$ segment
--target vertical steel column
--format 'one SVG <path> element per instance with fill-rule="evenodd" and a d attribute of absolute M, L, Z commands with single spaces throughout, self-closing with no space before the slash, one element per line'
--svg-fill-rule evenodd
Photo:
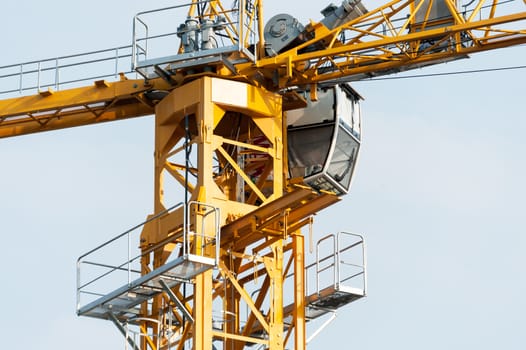
<path fill-rule="evenodd" d="M 214 206 L 220 210 L 220 227 L 227 221 L 248 213 L 259 205 L 268 203 L 282 196 L 284 185 L 283 147 L 282 143 L 283 133 L 281 96 L 241 83 L 206 77 L 189 83 L 171 92 L 156 108 L 155 191 L 155 211 L 164 207 L 164 194 L 163 173 L 169 178 L 173 177 L 182 187 L 186 187 L 185 177 L 180 174 L 189 165 L 182 162 L 185 148 L 182 144 L 189 128 L 191 141 L 197 155 L 197 160 L 192 159 L 197 171 L 195 180 L 188 184 L 190 196 L 189 200 Z M 273 300 L 268 321 L 259 311 L 263 300 L 255 303 L 250 301 L 242 283 L 236 280 L 246 246 L 224 246 L 219 249 L 215 235 L 217 223 L 203 217 L 205 213 L 201 205 L 194 205 L 188 213 L 188 225 L 191 229 L 191 245 L 188 253 L 211 258 L 221 252 L 220 265 L 228 281 L 224 290 L 221 284 L 213 281 L 213 269 L 194 277 L 190 294 L 184 300 L 194 320 L 193 324 L 175 326 L 181 334 L 178 346 L 181 350 L 184 342 L 192 339 L 192 349 L 197 350 L 213 350 L 212 339 L 225 339 L 223 349 L 242 348 L 253 339 L 258 343 L 262 340 L 251 333 L 252 327 L 245 332 L 240 325 L 241 316 L 240 303 L 241 299 L 258 306 L 252 311 L 257 314 L 257 320 L 269 332 L 269 345 L 272 350 L 283 350 L 283 248 L 285 236 L 272 245 L 272 251 L 265 263 L 269 288 L 265 288 L 261 298 L 268 297 Z M 239 146 L 250 150 L 252 134 L 255 130 L 270 142 L 267 153 L 271 163 L 263 178 L 248 185 L 247 190 L 261 193 L 256 204 L 243 197 L 238 201 L 231 194 L 236 191 L 234 181 L 237 175 L 250 179 L 245 168 L 230 160 L 230 153 L 224 150 Z M 159 219 L 159 229 L 152 227 L 142 237 L 145 245 L 159 242 L 182 227 L 185 215 L 176 212 Z M 223 330 L 214 330 L 212 326 L 212 308 L 221 301 L 225 314 L 233 315 L 230 322 L 225 322 Z M 225 119 L 231 121 L 236 113 L 240 116 L 242 131 L 233 138 Z M 214 173 L 215 159 L 232 172 L 230 177 L 221 182 L 218 174 Z M 152 317 L 159 317 L 163 309 L 153 307 L 150 312 Z M 235 260 L 225 252 L 229 249 L 234 249 Z M 169 254 L 174 245 L 165 247 L 165 256 Z M 155 256 L 154 267 L 163 262 Z M 188 123 L 185 129 L 185 116 L 188 116 Z M 272 241 L 262 236 L 258 239 Z M 248 237 L 255 233 L 243 233 Z"/>
<path fill-rule="evenodd" d="M 215 185 L 213 171 L 213 158 L 215 154 L 213 145 L 214 121 L 215 117 L 214 112 L 214 105 L 212 101 L 212 91 L 211 80 L 205 79 L 200 91 L 196 93 L 201 95 L 200 105 L 198 106 L 196 115 L 198 156 L 197 162 L 199 171 L 197 179 L 197 196 L 196 201 L 204 203 L 213 203 L 213 198 L 209 195 L 212 191 L 206 189 L 212 189 Z M 210 270 L 195 277 L 194 294 L 194 327 L 193 336 L 194 350 L 212 350 L 212 302 L 213 298 L 212 271 Z M 201 255 L 206 254 L 205 239 L 202 235 L 214 231 L 206 221 L 204 222 L 198 218 L 199 214 L 197 207 L 195 212 L 190 213 L 190 224 L 194 226 L 196 254 Z M 205 251 L 201 252 L 203 248 Z"/>
<path fill-rule="evenodd" d="M 284 340 L 283 333 L 284 329 L 283 318 L 283 249 L 283 239 L 281 239 L 272 245 L 273 257 L 271 264 L 267 267 L 269 276 L 271 280 L 270 296 L 271 300 L 271 305 L 269 319 L 269 325 L 270 329 L 269 334 L 269 349 L 276 350 L 284 350 Z"/>
<path fill-rule="evenodd" d="M 304 237 L 301 232 L 297 232 L 292 235 L 293 252 L 294 260 L 294 309 L 293 313 L 294 333 L 295 350 L 305 350 L 306 346 L 306 335 L 305 312 L 305 297 L 306 293 L 305 288 L 305 266 Z"/>

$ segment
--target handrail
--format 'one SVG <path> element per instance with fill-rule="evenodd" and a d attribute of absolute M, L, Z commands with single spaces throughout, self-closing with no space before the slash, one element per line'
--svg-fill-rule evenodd
<path fill-rule="evenodd" d="M 172 206 L 150 217 L 146 220 L 101 244 L 80 256 L 77 260 L 77 311 L 87 304 L 80 297 L 85 296 L 94 296 L 109 295 L 125 285 L 130 288 L 143 276 L 143 272 L 139 266 L 141 258 L 170 243 L 177 243 L 180 254 L 173 254 L 173 259 L 165 263 L 181 264 L 188 260 L 197 259 L 212 267 L 218 264 L 220 250 L 220 209 L 208 204 L 195 201 L 191 201 L 186 205 L 182 202 Z M 164 239 L 143 249 L 137 246 L 138 253 L 131 252 L 132 246 L 131 234 L 149 223 L 177 210 L 182 210 L 184 220 L 183 226 L 173 227 Z M 205 246 L 215 243 L 215 251 L 206 250 Z M 127 256 L 124 262 L 120 263 L 120 256 L 125 254 L 127 248 Z M 186 224 L 190 222 L 190 212 L 192 218 L 202 222 L 192 222 L 190 226 Z M 200 242 L 200 246 L 193 242 Z M 127 271 L 127 279 L 125 275 Z"/>
<path fill-rule="evenodd" d="M 24 62 L 20 63 L 3 66 L 0 66 L 0 69 L 17 67 L 21 65 L 36 64 L 43 62 L 51 61 L 56 60 L 60 60 L 73 58 L 85 56 L 87 55 L 103 53 L 113 51 L 117 49 L 121 50 L 119 49 L 131 48 L 132 45 L 127 45 L 123 46 L 120 46 L 106 49 L 102 49 L 83 53 L 69 55 L 54 57 L 46 59 L 29 61 Z"/>
<path fill-rule="evenodd" d="M 249 12 L 245 5 L 246 1 L 238 1 L 231 7 L 208 13 L 193 13 L 192 8 L 196 6 L 205 5 L 215 8 L 216 4 L 209 0 L 201 0 L 199 1 L 186 1 L 182 4 L 140 12 L 135 15 L 133 21 L 132 44 L 132 69 L 148 79 L 159 75 L 161 69 L 175 70 L 180 68 L 185 69 L 197 65 L 208 64 L 212 62 L 225 62 L 227 56 L 231 53 L 238 52 L 242 54 L 234 62 L 256 62 L 256 52 L 251 52 L 250 47 L 257 43 L 257 21 L 252 18 L 255 14 Z M 189 49 L 183 52 L 179 49 L 183 46 L 174 47 L 178 41 L 182 46 L 188 32 L 195 36 L 195 49 Z M 158 23 L 167 23 L 159 20 L 164 15 L 169 17 L 169 23 L 175 23 L 177 29 L 156 25 Z M 201 40 L 203 35 L 208 38 L 213 37 L 214 45 L 209 46 Z M 206 22 L 212 17 L 225 19 L 217 23 L 211 24 Z M 196 21 L 196 27 L 186 27 L 187 21 Z M 140 50 L 144 52 L 140 60 L 137 54 Z"/>
<path fill-rule="evenodd" d="M 148 55 L 148 40 L 156 37 L 149 37 L 149 27 L 145 21 L 139 17 L 140 16 L 153 13 L 184 7 L 190 4 L 184 4 L 182 5 L 178 5 L 157 9 L 150 10 L 139 12 L 134 16 L 133 20 L 132 49 L 132 70 L 135 71 L 138 66 L 138 55 L 137 48 L 141 48 L 144 52 L 145 60 Z M 145 29 L 145 38 L 138 38 L 137 29 L 137 23 L 142 24 Z M 138 44 L 141 40 L 146 42 L 145 48 L 143 48 Z M 202 1 L 197 2 L 199 5 Z"/>
<path fill-rule="evenodd" d="M 82 255 L 77 259 L 77 263 L 78 262 L 85 257 L 115 241 L 129 233 L 144 225 L 177 208 L 182 206 L 184 204 L 181 202 L 174 205 L 162 211 L 141 223 L 136 225 L 117 236 L 111 239 Z"/>
<path fill-rule="evenodd" d="M 156 214 L 144 221 L 136 225 L 113 238 L 101 244 L 82 255 L 77 260 L 77 311 L 80 307 L 80 298 L 84 288 L 91 285 L 116 271 L 127 271 L 128 275 L 128 284 L 131 284 L 131 273 L 137 273 L 137 270 L 131 268 L 131 264 L 148 252 L 142 252 L 138 255 L 132 258 L 131 255 L 131 246 L 130 233 L 174 210 L 181 208 L 185 210 L 184 203 L 180 202 Z M 127 236 L 127 252 L 128 256 L 126 261 L 117 266 L 107 264 L 97 263 L 90 261 L 84 261 L 85 258 L 119 240 L 126 236 Z M 81 265 L 84 264 L 101 267 L 107 267 L 109 270 L 97 276 L 82 284 L 81 279 Z"/>
<path fill-rule="evenodd" d="M 362 272 L 364 277 L 363 278 L 363 291 L 365 296 L 367 293 L 367 263 L 366 244 L 364 238 L 362 235 L 353 233 L 345 232 L 339 232 L 338 235 L 348 235 L 357 237 L 360 239 L 357 243 L 361 242 L 362 250 Z M 341 250 L 342 252 L 346 250 L 345 248 Z M 349 265 L 353 265 L 351 264 L 346 264 Z"/>
<path fill-rule="evenodd" d="M 147 24 L 139 18 L 138 19 L 139 14 L 134 15 L 133 23 L 132 48 L 132 63 L 131 67 L 132 71 L 135 71 L 137 64 L 138 55 L 137 48 L 141 48 L 143 51 L 146 58 L 147 56 L 147 39 L 146 42 L 146 47 L 144 48 L 138 45 L 136 40 L 137 32 L 136 23 L 138 22 L 144 26 L 145 28 L 146 33 L 146 37 L 148 37 L 148 33 L 149 29 Z"/>
<path fill-rule="evenodd" d="M 362 240 L 346 247 L 340 250 L 340 252 L 344 252 L 353 248 L 363 243 L 363 240 Z M 319 262 L 323 262 L 332 258 L 332 256 L 325 256 L 325 257 L 319 260 Z M 306 266 L 306 269 L 314 267 L 316 264 L 316 262 L 314 262 Z"/>
<path fill-rule="evenodd" d="M 131 45 L 124 45 L 111 48 L 69 55 L 55 57 L 39 60 L 34 60 L 0 67 L 0 80 L 6 81 L 2 86 L 6 89 L 0 91 L 0 95 L 16 93 L 22 94 L 27 91 L 38 90 L 42 88 L 53 87 L 57 90 L 66 85 L 110 77 L 117 77 L 120 73 L 127 74 L 135 73 L 131 70 L 120 67 L 124 59 L 132 58 L 132 52 L 134 47 Z M 94 69 L 91 75 L 89 69 L 84 69 L 86 76 L 82 78 L 74 75 L 67 80 L 61 81 L 61 74 L 66 70 L 71 71 L 72 68 L 81 67 L 87 67 L 91 65 L 109 63 L 114 62 L 112 69 L 105 65 L 103 69 Z M 140 56 L 145 55 L 144 51 L 139 53 Z M 101 73 L 105 71 L 109 72 L 107 74 Z"/>
<path fill-rule="evenodd" d="M 334 234 L 330 234 L 322 238 L 317 242 L 316 255 L 316 290 L 319 295 L 320 291 L 320 285 L 319 287 L 320 280 L 319 276 L 320 272 L 323 272 L 320 268 L 319 248 L 322 242 L 331 239 L 333 240 L 333 256 L 332 254 L 333 261 L 332 265 L 328 265 L 331 266 L 335 266 L 333 280 L 336 284 L 337 272 L 337 261 L 338 263 L 337 254 L 337 245 L 336 238 Z"/>
<path fill-rule="evenodd" d="M 193 205 L 198 206 L 201 208 L 208 208 L 208 211 L 202 214 L 201 227 L 205 227 L 205 221 L 209 214 L 215 214 L 214 221 L 214 238 L 216 243 L 215 245 L 216 249 L 215 254 L 215 262 L 216 266 L 218 263 L 220 244 L 220 209 L 211 205 L 196 201 L 191 201 L 188 203 L 188 207 L 186 211 L 186 225 L 190 226 L 190 215 L 191 211 L 190 209 Z M 186 238 L 186 233 L 183 237 L 183 255 L 189 254 L 190 249 L 190 242 Z M 201 237 L 202 241 L 205 242 L 206 238 L 210 238 L 208 235 L 207 237 L 204 231 L 199 234 L 195 232 L 196 235 Z M 187 227 L 187 232 L 190 232 L 190 227 Z M 204 242 L 201 248 L 204 248 Z"/>
<path fill-rule="evenodd" d="M 362 288 L 365 296 L 367 282 L 365 246 L 364 238 L 361 235 L 347 232 L 339 232 L 336 234 L 330 234 L 319 239 L 316 246 L 316 261 L 305 267 L 305 271 L 315 268 L 315 275 L 316 293 L 319 295 L 322 289 L 320 288 L 321 280 L 321 274 L 328 271 L 333 270 L 332 275 L 332 285 L 337 289 L 343 286 L 344 282 L 350 281 L 360 276 L 363 276 Z M 342 260 L 342 255 L 349 254 L 352 249 L 361 246 L 361 263 L 349 263 Z M 332 251 L 322 258 L 320 253 L 322 244 L 328 240 L 332 240 Z M 345 236 L 355 237 L 356 241 L 344 246 L 342 241 Z M 356 272 L 350 273 L 353 270 L 345 269 L 346 266 L 352 268 Z M 308 291 L 308 286 L 306 286 Z"/>

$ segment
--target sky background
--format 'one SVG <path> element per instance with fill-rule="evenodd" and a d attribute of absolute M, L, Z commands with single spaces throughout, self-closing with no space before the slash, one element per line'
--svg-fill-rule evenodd
<path fill-rule="evenodd" d="M 363 95 L 364 143 L 351 194 L 316 217 L 315 237 L 342 230 L 365 234 L 368 248 L 368 297 L 339 310 L 337 319 L 308 346 L 312 349 L 336 348 L 357 349 L 526 349 L 526 220 L 525 209 L 526 187 L 524 84 L 526 69 L 477 74 L 358 82 L 352 86 Z M 3 349 L 123 349 L 124 339 L 112 323 L 75 316 L 76 257 L 146 218 L 153 208 L 153 118 L 139 119 L 0 140 L 0 236 L 2 240 L 0 291 L 2 306 L 0 329 Z M 175 1 L 111 1 L 93 0 L 88 2 L 19 0 L 2 4 L 0 27 L 3 34 L 0 66 L 130 44 L 132 16 L 139 11 L 172 5 Z M 479 54 L 470 59 L 412 72 L 408 75 L 524 65 L 525 46 Z M 323 2 L 265 0 L 265 19 L 279 12 L 291 13 L 304 23 L 311 19 L 320 19 Z M 369 9 L 380 3 L 365 2 Z"/>

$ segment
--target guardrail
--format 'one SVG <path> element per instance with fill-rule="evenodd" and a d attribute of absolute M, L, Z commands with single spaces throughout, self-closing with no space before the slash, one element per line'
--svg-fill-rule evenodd
<path fill-rule="evenodd" d="M 101 50 L 40 60 L 24 62 L 0 67 L 0 96 L 7 97 L 36 93 L 50 88 L 58 91 L 64 88 L 78 87 L 97 80 L 114 78 L 118 79 L 120 74 L 124 74 L 131 78 L 135 73 L 131 67 L 132 57 L 132 45 L 127 45 Z M 145 52 L 140 51 L 136 55 L 143 56 Z"/>
<path fill-rule="evenodd" d="M 132 281 L 141 276 L 141 258 L 145 255 L 150 253 L 154 250 L 152 248 L 142 252 L 139 246 L 141 229 L 147 224 L 156 220 L 178 209 L 184 210 L 184 203 L 179 203 L 153 216 L 147 220 L 131 228 L 84 254 L 79 257 L 77 261 L 77 310 L 80 310 L 81 306 L 104 296 L 118 288 L 125 285 L 129 285 Z M 135 243 L 135 247 L 131 246 Z M 127 259 L 123 262 L 123 258 Z"/>
<path fill-rule="evenodd" d="M 258 40 L 258 22 L 256 8 L 252 0 L 245 0 L 235 1 L 231 7 L 224 7 L 220 2 L 206 0 L 187 2 L 182 4 L 138 13 L 133 19 L 132 48 L 132 68 L 147 78 L 152 78 L 180 68 L 186 68 L 211 64 L 219 62 L 230 65 L 238 61 L 256 61 L 256 53 L 254 48 Z M 230 61 L 230 56 L 238 56 L 235 62 Z"/>
<path fill-rule="evenodd" d="M 206 260 L 208 265 L 217 266 L 219 256 L 220 228 L 220 213 L 218 208 L 201 202 L 192 201 L 187 204 L 179 203 L 153 216 L 141 223 L 100 245 L 79 257 L 77 261 L 77 313 L 83 307 L 98 300 L 106 298 L 122 288 L 136 288 L 135 282 L 141 278 L 145 278 L 141 264 L 142 258 L 170 244 L 178 245 L 164 264 L 184 264 L 189 259 L 196 259 Z M 165 216 L 182 210 L 183 215 L 180 230 L 158 243 L 143 249 L 139 246 L 141 229 L 146 225 Z M 192 263 L 183 270 L 191 275 Z M 151 272 L 147 275 L 155 275 L 155 271 L 162 270 L 162 267 Z M 195 273 L 199 273 L 200 269 L 196 267 Z"/>
<path fill-rule="evenodd" d="M 366 295 L 367 282 L 366 253 L 364 240 L 361 235 L 347 232 L 338 232 L 340 233 L 327 235 L 318 241 L 316 247 L 316 261 L 305 268 L 306 272 L 306 292 L 307 296 L 311 295 L 315 293 L 319 294 L 323 289 L 332 286 L 336 291 L 346 287 L 355 288 L 362 291 Z"/>

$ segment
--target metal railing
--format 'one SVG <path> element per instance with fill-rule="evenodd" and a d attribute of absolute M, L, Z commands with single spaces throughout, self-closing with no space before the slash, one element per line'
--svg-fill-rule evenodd
<path fill-rule="evenodd" d="M 0 67 L 0 96 L 14 96 L 35 93 L 50 88 L 56 90 L 81 86 L 97 80 L 114 78 L 118 79 L 121 73 L 131 77 L 134 72 L 131 68 L 132 54 L 132 45 L 127 45 L 101 50 L 40 60 L 24 62 Z M 146 55 L 141 50 L 137 55 Z"/>
<path fill-rule="evenodd" d="M 152 222 L 173 211 L 180 209 L 184 210 L 184 203 L 179 203 L 151 217 L 147 220 L 131 228 L 77 258 L 77 310 L 79 310 L 82 304 L 88 304 L 82 300 L 82 296 L 89 296 L 91 301 L 105 295 L 119 287 L 128 284 L 141 275 L 141 257 L 152 252 L 151 248 L 143 253 L 138 246 L 141 229 L 147 224 Z M 138 245 L 132 249 L 132 241 Z M 126 260 L 122 262 L 124 256 Z"/>
<path fill-rule="evenodd" d="M 316 261 L 305 268 L 306 274 L 306 287 L 307 295 L 318 294 L 325 288 L 331 286 L 338 290 L 346 287 L 355 288 L 362 291 L 365 296 L 367 283 L 366 262 L 366 253 L 364 240 L 362 236 L 357 234 L 345 232 L 338 233 L 325 236 L 318 241 L 316 247 Z M 314 279 L 314 283 L 309 283 L 309 279 Z M 324 252 L 321 248 L 325 248 Z"/>
<path fill-rule="evenodd" d="M 215 265 L 217 266 L 220 253 L 220 209 L 213 206 L 196 201 L 189 201 L 186 212 L 185 233 L 183 236 L 183 256 L 190 254 L 203 256 L 207 254 L 206 247 L 211 245 L 215 245 L 214 258 L 215 256 Z M 197 213 L 196 217 L 201 216 L 201 222 L 199 226 L 201 232 L 193 232 L 191 229 L 191 220 L 190 218 L 193 212 Z M 205 233 L 206 229 L 211 225 L 208 222 L 210 215 L 213 215 L 212 219 L 212 223 L 214 235 L 212 236 Z"/>
<path fill-rule="evenodd" d="M 188 255 L 204 257 L 211 257 L 216 266 L 219 258 L 220 227 L 220 213 L 218 208 L 199 202 L 190 202 L 186 207 L 183 203 L 179 203 L 161 212 L 80 256 L 77 261 L 77 311 L 87 304 L 105 296 L 124 286 L 129 286 L 142 275 L 141 270 L 141 258 L 150 254 L 168 244 L 175 243 L 179 245 L 179 251 L 174 251 L 171 256 L 165 263 L 169 263 L 176 259 L 186 259 Z M 143 227 L 148 224 L 155 224 L 154 221 L 159 219 L 178 210 L 182 210 L 184 220 L 181 231 L 166 239 L 143 250 L 139 247 L 140 235 Z M 190 216 L 201 219 L 200 223 L 191 223 Z M 210 245 L 215 245 L 215 250 L 206 249 Z M 135 243 L 135 248 L 131 247 Z M 126 260 L 122 261 L 125 256 Z"/>
<path fill-rule="evenodd" d="M 209 63 L 213 59 L 225 59 L 230 53 L 237 52 L 241 53 L 241 60 L 256 61 L 256 53 L 251 49 L 258 41 L 258 35 L 256 13 L 252 0 L 242 0 L 234 2 L 231 8 L 224 8 L 221 4 L 208 0 L 202 0 L 158 9 L 141 12 L 135 15 L 133 22 L 132 45 L 132 68 L 147 78 L 151 78 L 159 67 L 173 69 L 190 67 Z M 192 40 L 192 45 L 187 43 Z"/>
<path fill-rule="evenodd" d="M 213 24 L 209 23 L 200 26 L 195 31 L 200 37 L 212 35 L 218 39 L 217 47 L 204 48 L 200 47 L 194 52 L 179 52 L 180 37 L 189 30 L 176 27 L 186 22 L 187 7 L 210 5 L 211 0 L 202 1 L 141 12 L 134 17 L 133 26 L 132 45 L 128 45 L 82 53 L 20 63 L 0 67 L 0 97 L 6 98 L 36 93 L 49 89 L 60 90 L 64 88 L 71 88 L 89 84 L 96 80 L 118 78 L 121 73 L 131 78 L 137 78 L 137 72 L 148 78 L 148 74 L 156 64 L 165 63 L 186 62 L 182 65 L 207 64 L 206 58 L 224 58 L 228 53 L 241 52 L 242 61 L 250 60 L 255 62 L 256 54 L 251 48 L 257 43 L 257 22 L 254 7 L 251 0 L 236 1 L 234 7 L 217 11 L 216 17 L 224 17 L 227 21 Z M 194 18 L 205 23 L 210 14 Z M 161 20 L 148 18 L 152 15 L 161 15 Z M 201 57 L 199 62 L 194 60 Z"/>

